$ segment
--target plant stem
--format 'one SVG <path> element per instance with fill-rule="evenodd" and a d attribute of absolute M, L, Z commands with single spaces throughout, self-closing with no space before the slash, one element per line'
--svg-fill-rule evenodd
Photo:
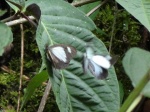
<path fill-rule="evenodd" d="M 83 1 L 72 3 L 73 6 L 77 7 L 87 4 L 92 3 L 100 0 L 85 0 Z"/>
<path fill-rule="evenodd" d="M 51 88 L 51 85 L 50 78 L 47 84 L 46 88 L 44 92 L 44 94 L 41 101 L 40 105 L 37 112 L 43 112 L 46 102 L 48 98 L 48 96 L 50 92 Z"/>
<path fill-rule="evenodd" d="M 89 12 L 85 15 L 89 16 L 97 10 L 109 0 L 106 0 L 104 1 L 94 8 Z"/>
<path fill-rule="evenodd" d="M 131 106 L 127 109 L 127 112 L 132 112 L 135 107 L 142 101 L 143 95 L 142 94 L 138 94 L 140 95 L 133 101 Z M 135 110 L 135 112 L 136 112 L 136 111 Z"/>
<path fill-rule="evenodd" d="M 131 106 L 133 102 L 139 95 L 147 83 L 149 82 L 150 78 L 150 69 L 145 76 L 144 74 L 144 76 L 139 83 L 131 93 L 124 103 L 120 109 L 120 111 L 118 112 L 126 112 L 127 109 Z"/>
<path fill-rule="evenodd" d="M 21 16 L 27 20 L 28 20 L 30 24 L 36 28 L 37 28 L 37 24 L 33 21 L 31 20 L 33 19 L 31 19 L 23 13 L 21 13 Z"/>
<path fill-rule="evenodd" d="M 27 22 L 28 21 L 24 18 L 22 18 L 8 22 L 4 23 L 8 26 L 10 26 L 17 25 L 18 24 Z M 29 16 L 30 19 L 34 20 L 35 18 L 33 16 Z"/>
<path fill-rule="evenodd" d="M 2 22 L 6 22 L 11 21 L 17 18 L 17 14 L 14 14 L 14 15 L 0 21 Z"/>
<path fill-rule="evenodd" d="M 113 23 L 112 28 L 110 41 L 109 50 L 109 54 L 111 51 L 112 43 L 114 35 L 114 33 L 116 22 L 118 10 L 117 3 L 115 1 L 115 11 Z"/>
<path fill-rule="evenodd" d="M 24 54 L 24 37 L 23 24 L 20 24 L 21 34 L 21 60 L 20 73 L 20 79 L 19 84 L 20 82 L 19 87 L 18 94 L 18 98 L 17 111 L 18 112 L 20 111 L 20 100 L 21 94 L 22 84 L 23 70 Z"/>

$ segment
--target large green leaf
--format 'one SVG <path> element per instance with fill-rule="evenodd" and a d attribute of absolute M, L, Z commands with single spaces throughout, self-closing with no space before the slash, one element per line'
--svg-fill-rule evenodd
<path fill-rule="evenodd" d="M 121 5 L 130 13 L 138 20 L 150 31 L 150 12 L 149 14 L 150 8 L 150 0 L 115 0 Z"/>
<path fill-rule="evenodd" d="M 4 50 L 5 47 L 10 44 L 13 40 L 13 35 L 10 28 L 5 24 L 1 22 L 0 23 L 0 35 L 1 33 L 0 38 L 0 56 L 3 54 Z"/>
<path fill-rule="evenodd" d="M 90 43 L 94 48 L 97 54 L 108 54 L 106 47 L 105 48 L 104 44 L 90 31 L 95 29 L 95 26 L 91 19 L 85 16 L 85 14 L 69 4 L 63 1 L 59 0 L 36 0 L 35 3 L 37 3 L 41 10 L 41 20 L 38 27 L 36 37 L 37 43 L 41 53 L 42 57 L 44 63 L 47 62 L 47 67 L 50 77 L 52 85 L 52 88 L 56 97 L 57 103 L 61 112 L 113 112 L 117 112 L 119 108 L 120 99 L 119 98 L 119 89 L 117 80 L 115 72 L 113 66 L 109 71 L 109 77 L 105 80 L 99 80 L 95 78 L 90 74 L 86 75 L 83 74 L 82 66 L 83 54 L 85 51 L 85 46 Z M 65 69 L 61 70 L 53 69 L 53 72 L 49 63 L 46 59 L 45 52 L 45 45 L 47 44 L 51 45 L 58 44 L 65 44 L 74 46 L 77 50 L 77 54 L 73 60 L 71 60 L 69 67 Z"/>
<path fill-rule="evenodd" d="M 126 54 L 123 60 L 123 65 L 125 70 L 127 74 L 131 80 L 134 87 L 138 84 L 139 84 L 140 80 L 142 79 L 145 74 L 146 76 L 146 74 L 150 68 L 150 62 L 149 64 L 150 58 L 150 52 L 137 48 L 133 48 L 129 50 Z M 142 94 L 148 97 L 150 97 L 150 81 L 146 86 L 142 92 Z"/>
<path fill-rule="evenodd" d="M 23 96 L 23 101 L 21 107 L 22 109 L 23 107 L 31 97 L 33 94 L 36 88 L 40 86 L 42 83 L 48 79 L 48 75 L 46 71 L 42 71 L 42 72 L 34 76 L 29 83 L 25 91 L 24 98 Z"/>

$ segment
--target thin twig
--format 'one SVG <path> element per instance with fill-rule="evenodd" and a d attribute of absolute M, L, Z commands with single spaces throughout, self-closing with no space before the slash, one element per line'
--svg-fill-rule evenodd
<path fill-rule="evenodd" d="M 6 22 L 11 21 L 17 18 L 17 13 L 9 17 L 2 20 L 0 21 L 2 22 Z"/>
<path fill-rule="evenodd" d="M 114 33 L 116 22 L 117 15 L 118 11 L 117 13 L 118 9 L 116 1 L 115 3 L 115 8 L 114 21 L 113 22 L 111 35 L 109 49 L 109 54 L 111 51 L 113 38 L 114 36 Z"/>
<path fill-rule="evenodd" d="M 77 2 L 71 4 L 76 7 L 77 7 L 87 4 L 92 3 L 100 0 L 83 0 L 85 1 L 81 1 Z"/>
<path fill-rule="evenodd" d="M 3 66 L 0 66 L 1 70 L 2 70 L 10 74 L 15 74 L 16 72 L 10 69 L 6 66 L 5 65 L 1 65 Z"/>
<path fill-rule="evenodd" d="M 22 84 L 23 70 L 24 54 L 24 37 L 23 24 L 20 24 L 21 34 L 21 60 L 20 73 L 20 79 L 19 83 L 20 81 L 18 95 L 18 99 L 17 112 L 21 111 L 20 110 L 20 100 L 21 94 Z"/>
<path fill-rule="evenodd" d="M 104 1 L 100 4 L 94 8 L 89 12 L 85 15 L 89 16 L 97 10 L 109 0 L 106 0 Z"/>
<path fill-rule="evenodd" d="M 21 19 L 14 20 L 10 22 L 8 22 L 4 23 L 8 26 L 12 26 L 18 24 L 27 22 L 28 21 L 24 18 L 19 18 Z M 33 16 L 29 16 L 30 19 L 34 20 L 35 18 Z"/>
<path fill-rule="evenodd" d="M 40 105 L 37 112 L 43 112 L 47 99 L 50 92 L 51 87 L 50 78 L 47 84 L 46 89 L 45 88 L 44 94 L 40 103 Z"/>
<path fill-rule="evenodd" d="M 37 28 L 37 24 L 33 21 L 31 20 L 33 19 L 31 19 L 23 13 L 21 13 L 22 18 L 23 17 L 28 21 L 29 21 L 30 24 L 36 28 Z"/>

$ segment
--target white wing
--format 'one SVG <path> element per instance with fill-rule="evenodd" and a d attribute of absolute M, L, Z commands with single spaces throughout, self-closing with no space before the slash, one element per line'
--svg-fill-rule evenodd
<path fill-rule="evenodd" d="M 88 69 L 89 59 L 88 59 L 86 54 L 84 52 L 84 59 L 82 65 L 83 63 L 83 70 L 85 74 L 87 73 Z"/>
<path fill-rule="evenodd" d="M 63 47 L 59 46 L 57 47 L 55 47 L 51 49 L 51 51 L 53 54 L 54 55 L 60 60 L 64 62 L 67 62 L 67 58 L 66 53 Z"/>
<path fill-rule="evenodd" d="M 88 46 L 86 48 L 86 54 L 88 59 L 91 59 L 94 54 L 94 52 L 92 48 Z"/>
<path fill-rule="evenodd" d="M 67 46 L 67 49 L 69 53 L 73 53 L 71 51 L 71 48 Z"/>
<path fill-rule="evenodd" d="M 89 60 L 89 66 L 88 64 L 89 69 L 94 76 L 99 77 L 102 73 L 103 72 L 101 67 L 94 63 L 93 61 Z"/>
<path fill-rule="evenodd" d="M 98 65 L 106 69 L 110 68 L 111 64 L 109 60 L 103 56 L 97 55 L 96 55 L 92 57 L 92 61 Z"/>

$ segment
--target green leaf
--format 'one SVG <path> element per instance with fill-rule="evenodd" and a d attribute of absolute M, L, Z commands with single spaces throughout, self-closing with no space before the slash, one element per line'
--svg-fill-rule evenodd
<path fill-rule="evenodd" d="M 96 33 L 97 33 L 102 36 L 104 35 L 104 36 L 108 37 L 110 36 L 99 28 L 97 26 Z"/>
<path fill-rule="evenodd" d="M 5 10 L 0 10 L 0 16 L 2 16 L 7 12 L 6 8 Z"/>
<path fill-rule="evenodd" d="M 120 103 L 122 104 L 124 96 L 124 89 L 123 85 L 119 80 L 119 84 L 120 96 Z"/>
<path fill-rule="evenodd" d="M 88 13 L 94 8 L 100 4 L 100 1 L 99 1 L 97 2 L 96 2 L 84 5 L 80 7 L 78 7 L 80 10 L 87 14 Z M 97 15 L 98 15 L 99 10 L 96 11 L 89 16 L 92 20 L 95 20 Z"/>
<path fill-rule="evenodd" d="M 6 0 L 6 1 L 15 12 L 16 14 L 19 10 L 20 11 L 24 8 L 25 4 L 25 0 Z"/>
<path fill-rule="evenodd" d="M 115 0 L 122 6 L 130 13 L 138 20 L 150 31 L 150 12 L 149 14 L 150 6 L 150 1 L 148 0 Z"/>
<path fill-rule="evenodd" d="M 1 33 L 0 40 L 0 55 L 1 57 L 4 51 L 4 48 L 8 45 L 13 41 L 13 35 L 10 28 L 5 24 L 1 22 L 0 23 L 0 35 Z"/>
<path fill-rule="evenodd" d="M 42 71 L 42 72 L 34 76 L 29 83 L 26 89 L 25 93 L 23 97 L 23 101 L 21 107 L 22 109 L 23 107 L 31 97 L 33 94 L 36 88 L 40 86 L 42 83 L 48 79 L 48 76 L 47 71 Z"/>
<path fill-rule="evenodd" d="M 144 76 L 148 71 L 150 68 L 150 62 L 149 64 L 150 56 L 150 52 L 137 48 L 131 48 L 126 54 L 123 60 L 123 65 L 125 70 L 127 74 L 131 80 L 134 87 L 136 87 L 139 82 Z M 150 97 L 150 81 L 145 87 L 143 91 L 142 90 L 142 94 L 148 97 Z"/>
<path fill-rule="evenodd" d="M 104 54 L 102 55 L 108 54 L 106 47 L 104 45 L 91 31 L 95 29 L 95 25 L 90 18 L 86 17 L 84 13 L 67 3 L 63 1 L 59 0 L 45 0 L 44 2 L 41 0 L 35 0 L 36 4 L 40 6 L 41 12 L 41 20 L 37 29 L 36 38 L 37 43 L 41 53 L 44 65 L 47 61 L 47 67 L 50 77 L 52 85 L 52 88 L 56 97 L 56 101 L 61 112 L 117 112 L 119 108 L 120 101 L 119 96 L 119 89 L 117 80 L 115 72 L 113 66 L 109 70 L 109 77 L 105 80 L 99 80 L 94 77 L 90 74 L 84 75 L 82 67 L 83 55 L 85 52 L 85 48 L 87 44 L 91 44 L 96 52 L 96 54 Z M 71 60 L 70 64 L 66 69 L 60 70 L 55 69 L 51 70 L 50 62 L 46 60 L 45 49 L 46 44 L 50 45 L 59 44 L 63 44 L 70 45 L 75 47 L 77 51 L 77 55 Z M 32 4 L 31 2 L 28 4 Z"/>

